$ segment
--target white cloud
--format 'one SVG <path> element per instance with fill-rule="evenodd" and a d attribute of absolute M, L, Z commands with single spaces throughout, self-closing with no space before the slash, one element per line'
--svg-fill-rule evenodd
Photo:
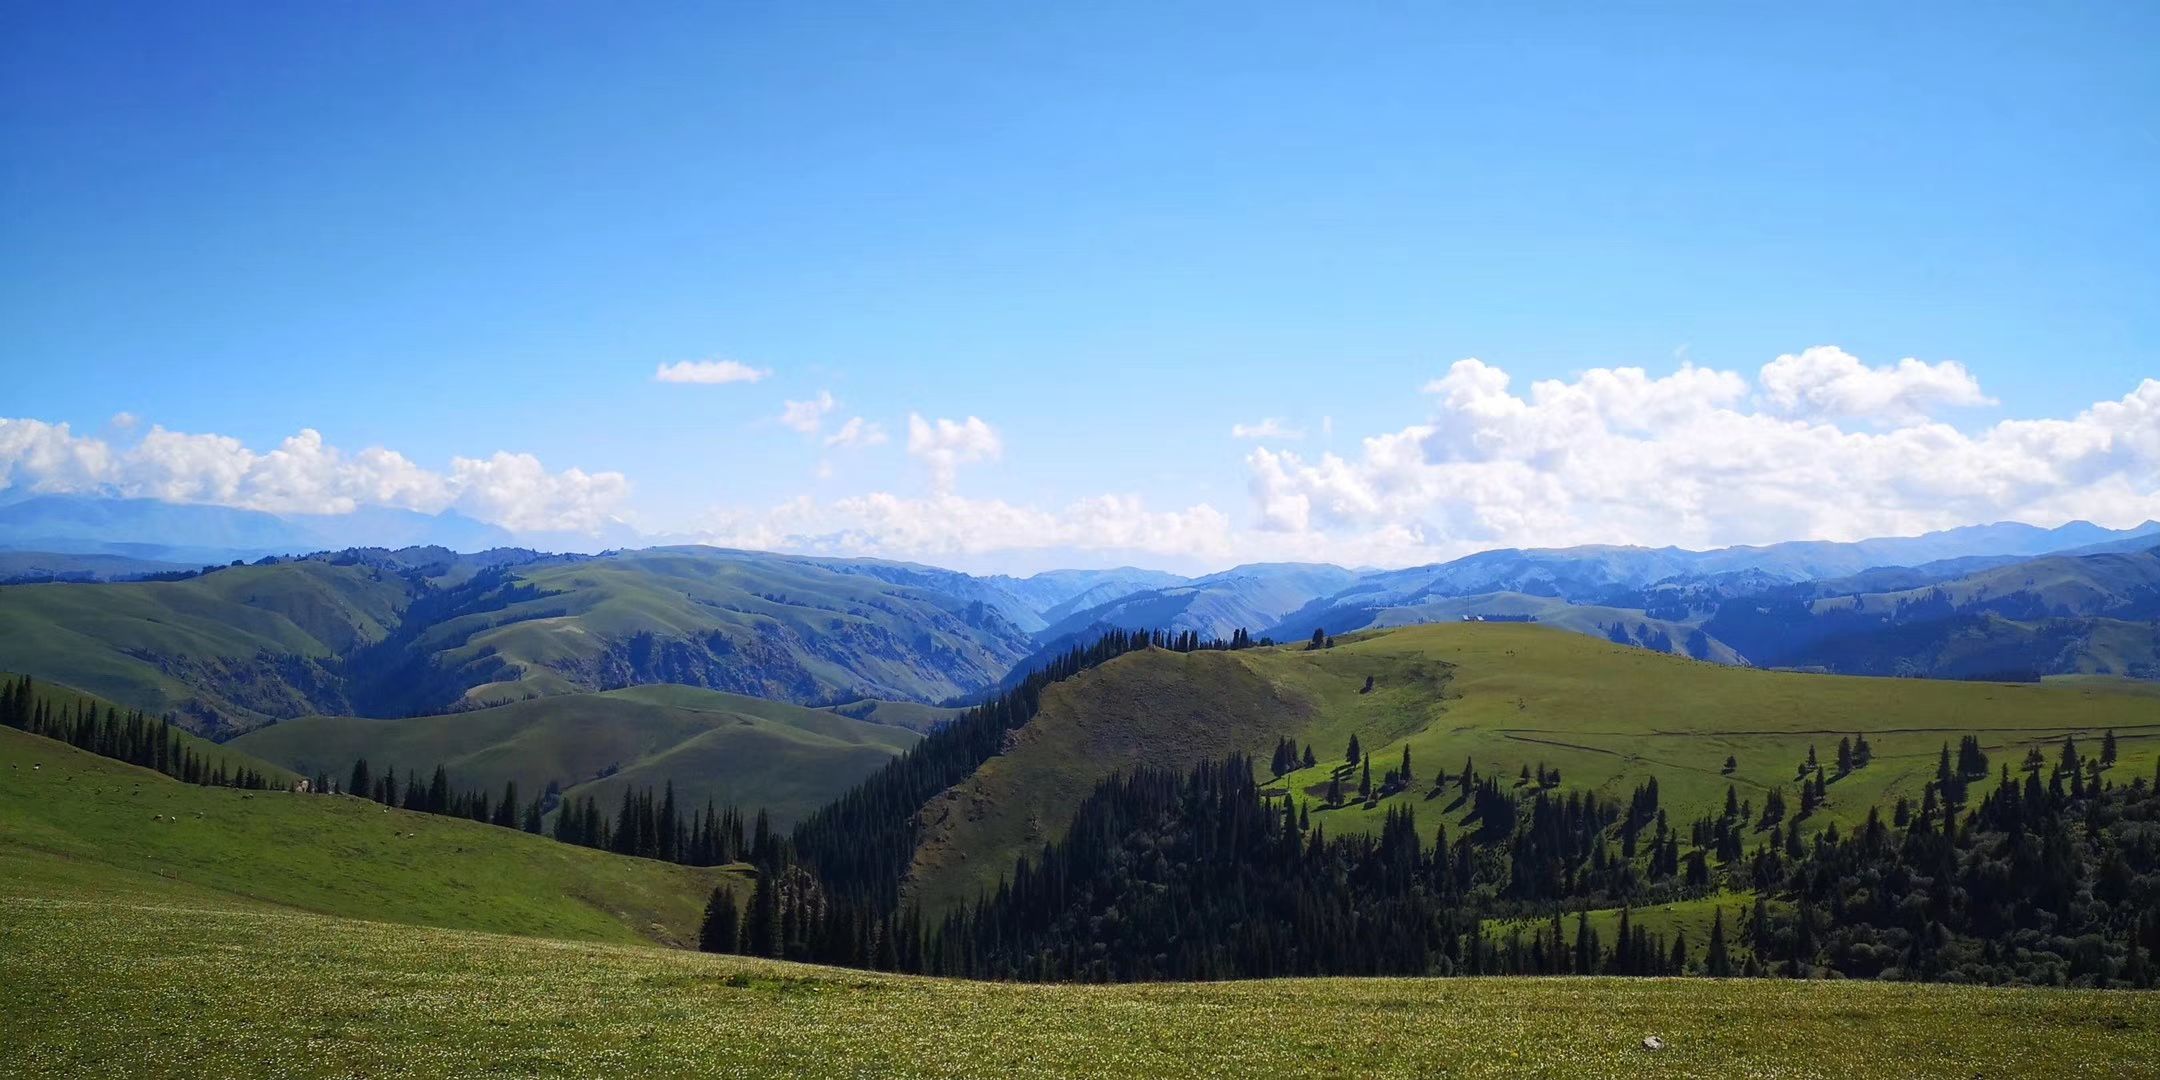
<path fill-rule="evenodd" d="M 1296 440 L 1305 438 L 1305 432 L 1301 429 L 1293 428 L 1276 418 L 1269 417 L 1253 424 L 1236 423 L 1231 428 L 1231 437 L 1237 439 L 1283 439 Z"/>
<path fill-rule="evenodd" d="M 108 422 L 112 428 L 122 431 L 130 431 L 139 425 L 139 419 L 134 413 L 127 411 L 122 411 L 113 415 Z"/>
<path fill-rule="evenodd" d="M 670 383 L 711 384 L 723 384 L 739 382 L 756 383 L 771 374 L 770 370 L 755 368 L 737 361 L 724 360 L 686 361 L 657 365 L 654 377 L 655 381 Z"/>
<path fill-rule="evenodd" d="M 1885 423 L 1909 423 L 1927 417 L 1939 408 L 1989 405 L 1996 403 L 1982 393 L 1976 379 L 1961 365 L 1951 360 L 1930 364 L 1908 357 L 1893 366 L 1872 368 L 1835 346 L 1820 346 L 1781 356 L 1764 367 L 1759 375 L 1764 405 L 1782 415 L 1810 418 L 1849 418 Z"/>
<path fill-rule="evenodd" d="M 785 401 L 779 421 L 785 426 L 807 435 L 814 434 L 821 428 L 825 416 L 836 408 L 837 402 L 829 391 L 821 391 L 813 398 L 799 401 L 793 400 Z"/>
<path fill-rule="evenodd" d="M 481 520 L 495 522 L 515 531 L 595 531 L 612 520 L 612 512 L 629 494 L 628 480 L 619 472 L 588 473 L 576 468 L 550 473 L 533 454 L 498 452 L 485 459 L 454 458 L 449 482 L 457 509 Z"/>
<path fill-rule="evenodd" d="M 347 513 L 364 506 L 385 506 L 432 513 L 452 509 L 516 530 L 592 531 L 607 523 L 628 494 L 628 480 L 618 472 L 548 471 L 534 455 L 498 452 L 487 458 L 453 458 L 448 474 L 427 470 L 396 452 L 378 446 L 350 454 L 328 444 L 317 430 L 303 429 L 268 451 L 254 451 L 230 436 L 177 432 L 153 425 L 134 445 L 116 445 L 100 437 L 73 435 L 68 426 L 27 419 L 0 419 L 0 488 L 22 487 L 39 493 L 88 493 L 232 506 L 278 513 Z"/>
<path fill-rule="evenodd" d="M 1426 386 L 1435 408 L 1426 421 L 1364 439 L 1358 455 L 1307 457 L 1258 447 L 1245 458 L 1256 516 L 1284 548 L 1379 547 L 1416 562 L 1488 547 L 1615 543 L 1702 547 L 1804 538 L 1848 540 L 2007 519 L 2054 523 L 2080 517 L 2124 526 L 2160 514 L 2160 382 L 2148 378 L 2122 400 L 2099 403 L 2070 420 L 2006 421 L 1970 434 L 1924 417 L 1925 409 L 1987 401 L 1961 366 L 1912 362 L 1871 370 L 1836 349 L 1813 349 L 1766 364 L 1757 396 L 1741 374 L 1686 365 L 1658 379 L 1634 368 L 1592 370 L 1571 381 L 1540 381 L 1518 396 L 1506 372 L 1473 359 L 1461 361 Z M 1832 417 L 1864 419 L 1862 430 L 1846 430 Z"/>
<path fill-rule="evenodd" d="M 1181 557 L 1228 558 L 1234 534 L 1227 516 L 1204 503 L 1179 511 L 1150 511 L 1137 496 L 1106 495 L 1080 500 L 1055 511 L 1019 506 L 998 499 L 974 499 L 947 492 L 920 499 L 879 492 L 824 502 L 803 496 L 760 511 L 712 511 L 699 535 L 700 541 L 725 546 L 837 555 L 877 555 L 932 558 L 1027 550 L 1113 550 Z"/>
<path fill-rule="evenodd" d="M 933 422 L 911 412 L 909 419 L 908 453 L 924 461 L 931 470 L 934 485 L 939 492 L 949 492 L 953 485 L 958 465 L 972 462 L 998 459 L 1002 453 L 1002 439 L 991 425 L 972 415 L 961 421 L 939 418 Z"/>
<path fill-rule="evenodd" d="M 830 436 L 825 439 L 824 445 L 829 448 L 854 448 L 881 445 L 889 440 L 881 424 L 854 415 Z"/>

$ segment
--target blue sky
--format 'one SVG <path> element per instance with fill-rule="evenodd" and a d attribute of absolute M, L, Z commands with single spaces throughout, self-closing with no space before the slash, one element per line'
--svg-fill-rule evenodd
<path fill-rule="evenodd" d="M 2160 455 L 2141 400 L 2092 424 L 2107 445 L 2083 456 L 1989 433 L 2002 420 L 2076 419 L 2160 376 L 2159 10 L 2149 5 L 1855 5 L 1782 12 L 1701 6 L 1272 9 L 1241 5 L 420 5 L 8 5 L 0 19 L 0 357 L 8 382 L 0 415 L 58 425 L 124 456 L 148 428 L 225 436 L 258 456 L 305 428 L 348 457 L 379 446 L 432 475 L 502 452 L 624 480 L 600 510 L 651 532 L 912 555 L 945 562 L 1280 557 L 1399 561 L 1489 544 L 1613 540 L 1702 544 L 1933 526 L 1978 517 L 2160 517 Z M 1583 496 L 1705 467 L 1668 429 L 1727 430 L 1699 409 L 1727 410 L 1788 451 L 1781 425 L 1816 424 L 1827 446 L 1946 424 L 1967 439 L 1968 474 L 1736 508 L 1705 472 L 1690 504 L 1634 516 Z M 1637 366 L 1659 380 L 1688 362 L 1750 383 L 1650 422 L 1591 407 L 1616 438 L 1659 445 L 1617 482 L 1555 461 L 1632 455 L 1516 431 L 1466 435 L 1502 398 L 1420 393 L 1469 356 L 1506 373 L 1518 401 L 1534 381 Z M 69 476 L 17 449 L 14 488 L 82 483 L 291 510 L 312 488 L 170 483 L 176 464 Z M 1767 409 L 1759 369 L 1818 345 L 1855 359 L 1791 364 L 1842 404 Z M 939 477 L 936 439 L 910 453 L 909 414 L 989 424 L 996 440 Z M 510 489 L 470 496 L 393 484 L 396 499 L 541 524 Z M 755 382 L 687 386 L 653 379 L 659 364 L 724 357 L 769 374 Z M 1361 441 L 1406 434 L 1431 469 L 1412 475 Z M 779 423 L 784 401 L 837 401 L 812 435 Z M 880 446 L 824 447 L 853 415 L 888 433 Z M 1272 417 L 1303 438 L 1233 439 L 1230 428 Z M 1522 505 L 1479 488 L 1568 488 Z M 1219 526 L 1237 536 L 1195 555 L 1188 533 Z M 918 521 L 950 520 L 982 515 L 958 540 Z M 825 507 L 881 494 L 908 510 Z M 1111 494 L 1110 522 L 1066 511 Z M 1927 439 L 1848 464 L 1865 474 Z M 1827 482 L 1764 463 L 1793 490 Z M 1220 515 L 1134 525 L 1200 506 Z"/>

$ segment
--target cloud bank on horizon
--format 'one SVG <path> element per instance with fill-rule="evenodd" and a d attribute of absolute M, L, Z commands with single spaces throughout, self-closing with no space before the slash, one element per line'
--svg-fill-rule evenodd
<path fill-rule="evenodd" d="M 2007 419 L 1967 431 L 1948 419 L 1958 411 L 1998 404 L 1960 364 L 1909 359 L 1879 367 L 1825 345 L 1774 358 L 1753 376 L 1689 364 L 1658 378 L 1637 367 L 1600 368 L 1515 390 L 1507 371 L 1476 359 L 1460 360 L 1422 388 L 1426 415 L 1396 430 L 1363 437 L 1356 453 L 1307 455 L 1281 446 L 1304 431 L 1276 418 L 1233 427 L 1232 438 L 1256 442 L 1242 460 L 1250 502 L 1243 521 L 1205 501 L 1166 511 L 1112 492 L 1049 508 L 962 494 L 962 469 L 1003 460 L 1007 441 L 990 421 L 906 415 L 905 452 L 923 474 L 925 494 L 872 491 L 821 500 L 806 493 L 768 507 L 681 506 L 682 520 L 655 530 L 672 539 L 801 552 L 936 560 L 1032 552 L 1149 556 L 1221 565 L 1267 558 L 1403 566 L 1495 547 L 1601 543 L 1710 547 L 1801 539 L 1850 540 L 2010 519 L 2048 526 L 2080 518 L 2120 527 L 2160 516 L 2160 380 L 2144 377 L 2124 395 L 2059 419 Z M 291 513 L 345 513 L 364 506 L 458 512 L 523 533 L 596 533 L 619 522 L 632 480 L 619 472 L 548 469 L 534 455 L 500 450 L 430 470 L 385 447 L 346 453 L 305 427 L 272 450 L 256 451 L 227 436 L 147 429 L 130 417 L 109 435 L 76 434 L 65 423 L 0 418 L 0 491 L 123 495 Z M 868 449 L 888 442 L 881 422 L 858 415 L 823 435 L 840 403 L 826 393 L 781 405 L 780 423 L 831 448 Z M 663 365 L 655 379 L 681 382 L 755 382 L 767 373 L 732 361 Z"/>

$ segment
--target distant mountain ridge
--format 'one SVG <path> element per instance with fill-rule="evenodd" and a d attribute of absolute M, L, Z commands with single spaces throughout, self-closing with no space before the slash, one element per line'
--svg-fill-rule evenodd
<path fill-rule="evenodd" d="M 2050 529 L 2016 523 L 1966 527 L 1909 538 L 1886 538 L 1846 543 L 1803 541 L 1757 547 L 1737 547 L 1698 551 L 1601 546 L 1554 549 L 1503 549 L 1478 553 L 1445 563 L 1365 574 L 1341 591 L 1314 600 L 1266 629 L 1279 639 L 1302 636 L 1317 628 L 1336 633 L 1372 624 L 1382 610 L 1459 597 L 1505 592 L 1625 606 L 1653 585 L 1682 586 L 1736 574 L 1750 582 L 1749 591 L 1812 580 L 1857 575 L 1890 567 L 1939 564 L 1962 559 L 2009 561 L 2071 549 L 2135 547 L 2146 537 L 2160 543 L 2160 522 L 2149 521 L 2128 530 L 2110 530 L 2081 521 Z"/>
<path fill-rule="evenodd" d="M 517 538 L 509 531 L 454 512 L 431 514 L 387 508 L 362 508 L 348 514 L 310 514 L 278 515 L 247 509 L 136 498 L 107 498 L 71 495 L 40 495 L 0 504 L 0 548 L 75 554 L 103 554 L 194 565 L 357 547 L 438 546 L 465 552 L 516 546 Z"/>
<path fill-rule="evenodd" d="M 506 545 L 507 532 L 453 515 L 370 512 L 329 520 L 149 501 L 37 496 L 0 505 L 0 564 L 45 581 L 152 574 L 186 580 L 0 586 L 0 662 L 153 711 L 178 711 L 197 730 L 226 734 L 305 714 L 394 716 L 452 712 L 547 696 L 670 683 L 819 707 L 863 699 L 934 704 L 966 703 L 1110 629 L 1152 628 L 1226 640 L 1238 631 L 1285 641 L 1370 628 L 1467 619 L 1533 620 L 1627 644 L 1714 661 L 1866 673 L 2022 678 L 2077 672 L 2159 675 L 2144 568 L 2160 522 L 2118 531 L 2079 522 L 2051 529 L 2008 523 L 1844 544 L 1806 542 L 1700 551 L 1609 546 L 1488 551 L 1429 566 L 1355 572 L 1330 564 L 1253 564 L 1195 578 L 1130 567 L 989 577 L 893 559 L 820 557 L 684 545 L 566 556 Z M 22 550 L 22 542 L 187 550 L 190 545 L 271 545 L 362 534 L 448 537 L 452 545 L 342 548 L 177 576 L 145 556 Z M 125 529 L 156 529 L 166 545 L 86 538 Z"/>

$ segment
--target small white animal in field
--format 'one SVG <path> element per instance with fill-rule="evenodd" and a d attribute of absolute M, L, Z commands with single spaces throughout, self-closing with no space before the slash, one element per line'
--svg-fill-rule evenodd
<path fill-rule="evenodd" d="M 1642 1045 L 1645 1050 L 1652 1051 L 1658 1051 L 1664 1048 L 1665 1042 L 1660 1038 L 1653 1035 L 1643 1039 Z"/>

